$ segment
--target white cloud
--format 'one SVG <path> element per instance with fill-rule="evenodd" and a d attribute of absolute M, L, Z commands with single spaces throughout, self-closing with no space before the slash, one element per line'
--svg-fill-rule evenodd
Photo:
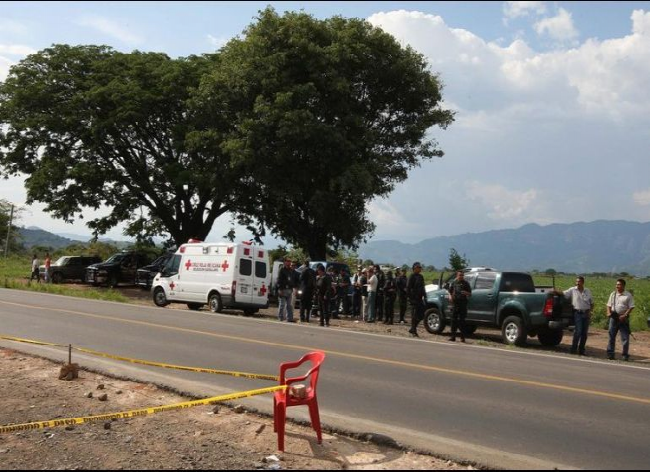
<path fill-rule="evenodd" d="M 633 194 L 633 198 L 636 204 L 642 206 L 650 206 L 650 189 L 648 189 L 648 190 L 636 192 Z"/>
<path fill-rule="evenodd" d="M 215 49 L 219 49 L 226 45 L 230 39 L 221 37 L 219 38 L 215 37 L 209 34 L 207 36 L 209 42 Z"/>
<path fill-rule="evenodd" d="M 377 226 L 381 226 L 386 233 L 393 233 L 397 234 L 402 233 L 408 233 L 414 228 L 418 227 L 418 225 L 407 221 L 396 207 L 389 201 L 385 199 L 380 199 L 374 200 L 368 205 L 368 207 L 370 218 Z"/>
<path fill-rule="evenodd" d="M 129 45 L 135 45 L 140 44 L 144 41 L 143 37 L 133 32 L 128 25 L 124 25 L 114 20 L 98 16 L 84 16 L 77 22 L 82 26 L 90 27 Z"/>
<path fill-rule="evenodd" d="M 565 43 L 573 41 L 578 38 L 579 34 L 578 31 L 574 25 L 571 13 L 561 7 L 558 12 L 557 16 L 549 18 L 545 18 L 534 24 L 534 28 L 539 36 L 547 35 L 553 40 L 559 43 Z"/>
<path fill-rule="evenodd" d="M 505 1 L 503 7 L 503 12 L 507 20 L 508 19 L 513 19 L 528 16 L 532 14 L 540 15 L 546 13 L 546 2 L 542 1 Z"/>
<path fill-rule="evenodd" d="M 580 45 L 543 53 L 532 50 L 526 42 L 519 39 L 506 46 L 486 41 L 467 30 L 450 28 L 441 17 L 403 10 L 372 15 L 368 21 L 395 36 L 403 44 L 408 44 L 426 56 L 433 70 L 440 73 L 445 86 L 444 94 L 446 101 L 455 103 L 459 112 L 458 117 L 478 113 L 496 120 L 502 119 L 511 120 L 534 117 L 551 121 L 568 117 L 599 120 L 609 120 L 616 123 L 634 122 L 638 119 L 648 120 L 650 106 L 650 88 L 646 86 L 650 73 L 650 13 L 638 9 L 631 15 L 632 25 L 630 35 L 604 41 L 590 39 Z M 546 23 L 540 30 L 557 38 L 576 38 L 569 12 L 560 11 L 558 23 Z M 486 119 L 474 119 L 481 126 L 486 123 Z"/>
<path fill-rule="evenodd" d="M 475 181 L 466 183 L 466 195 L 469 199 L 481 202 L 488 210 L 488 217 L 495 220 L 518 220 L 522 217 L 530 217 L 532 208 L 538 203 L 539 190 L 533 189 L 522 191 L 510 190 L 501 185 L 495 184 L 485 184 Z"/>

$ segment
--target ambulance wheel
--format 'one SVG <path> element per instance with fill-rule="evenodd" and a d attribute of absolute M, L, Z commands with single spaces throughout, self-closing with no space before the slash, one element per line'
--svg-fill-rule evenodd
<path fill-rule="evenodd" d="M 154 291 L 153 298 L 153 300 L 156 305 L 160 307 L 164 307 L 168 305 L 169 303 L 167 300 L 166 295 L 163 288 L 159 287 Z"/>
<path fill-rule="evenodd" d="M 194 311 L 198 311 L 203 305 L 204 304 L 196 303 L 188 303 L 187 305 L 190 310 Z"/>
<path fill-rule="evenodd" d="M 218 293 L 214 293 L 210 295 L 208 304 L 209 306 L 210 311 L 214 313 L 221 313 L 223 309 L 223 306 L 221 298 L 219 294 Z"/>

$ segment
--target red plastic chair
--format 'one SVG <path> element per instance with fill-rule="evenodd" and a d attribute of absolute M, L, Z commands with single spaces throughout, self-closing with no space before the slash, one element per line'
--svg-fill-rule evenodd
<path fill-rule="evenodd" d="M 322 444 L 322 436 L 316 390 L 318 379 L 320 366 L 325 358 L 325 353 L 320 351 L 317 351 L 308 353 L 296 362 L 292 362 L 282 363 L 280 367 L 280 385 L 286 385 L 288 389 L 274 393 L 274 430 L 278 435 L 278 450 L 284 452 L 284 441 L 286 417 L 286 408 L 295 406 L 308 405 L 312 427 L 317 433 L 318 444 Z M 294 383 L 306 380 L 310 377 L 310 384 L 306 389 L 306 398 L 295 398 L 289 394 L 289 386 Z M 304 375 L 300 377 L 286 378 L 286 371 L 290 369 L 294 369 L 309 361 L 312 365 L 311 369 Z"/>

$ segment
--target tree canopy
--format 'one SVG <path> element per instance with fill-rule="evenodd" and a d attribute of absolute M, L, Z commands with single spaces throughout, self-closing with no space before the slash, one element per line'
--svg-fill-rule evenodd
<path fill-rule="evenodd" d="M 438 77 L 430 72 L 423 57 L 408 47 L 403 47 L 390 35 L 362 20 L 335 17 L 321 21 L 305 13 L 288 13 L 282 17 L 268 7 L 246 31 L 243 38 L 233 40 L 221 50 L 220 65 L 202 82 L 195 99 L 209 116 L 203 122 L 221 122 L 230 110 L 239 109 L 238 124 L 226 138 L 223 145 L 234 161 L 245 166 L 259 189 L 240 221 L 266 228 L 292 245 L 304 248 L 313 259 L 325 259 L 328 248 L 357 247 L 376 227 L 368 218 L 368 205 L 373 198 L 387 195 L 423 160 L 443 155 L 427 132 L 433 126 L 447 127 L 453 120 L 453 113 L 441 108 L 441 85 Z"/>
<path fill-rule="evenodd" d="M 198 123 L 186 104 L 190 94 L 207 71 L 218 62 L 215 56 L 190 57 L 173 60 L 164 54 L 138 52 L 123 54 L 103 46 L 76 46 L 56 45 L 28 57 L 12 68 L 8 78 L 0 87 L 0 148 L 0 165 L 6 175 L 25 173 L 28 202 L 41 201 L 53 216 L 69 221 L 83 217 L 83 206 L 99 210 L 103 205 L 111 210 L 107 216 L 95 218 L 87 224 L 97 234 L 102 234 L 121 222 L 127 222 L 127 235 L 145 237 L 167 233 L 179 244 L 191 237 L 205 238 L 220 215 L 236 208 L 234 196 L 243 180 L 217 146 L 209 149 L 191 146 L 190 137 Z M 224 132 L 228 124 L 214 123 L 213 134 Z"/>
<path fill-rule="evenodd" d="M 319 260 L 343 247 L 355 248 L 375 231 L 367 207 L 374 198 L 386 196 L 423 161 L 443 154 L 428 131 L 435 126 L 446 128 L 453 120 L 453 113 L 442 108 L 441 83 L 422 56 L 364 20 L 335 17 L 321 21 L 305 13 L 287 13 L 281 16 L 268 7 L 241 37 L 230 41 L 218 54 L 172 59 L 162 53 L 119 53 L 106 46 L 77 46 L 57 45 L 31 55 L 12 68 L 7 79 L 0 87 L 0 171 L 4 175 L 27 174 L 28 203 L 42 201 L 53 216 L 69 221 L 84 218 L 84 208 L 109 208 L 109 215 L 92 219 L 87 225 L 98 235 L 125 221 L 128 235 L 145 239 L 167 232 L 178 245 L 191 237 L 205 239 L 217 218 L 229 211 L 260 236 L 267 230 Z"/>

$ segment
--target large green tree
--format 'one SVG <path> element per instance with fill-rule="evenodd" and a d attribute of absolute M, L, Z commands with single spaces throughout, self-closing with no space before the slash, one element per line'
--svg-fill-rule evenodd
<path fill-rule="evenodd" d="M 110 209 L 109 215 L 92 219 L 88 224 L 95 234 L 102 234 L 123 221 L 127 223 L 127 235 L 145 237 L 168 233 L 178 245 L 191 237 L 206 238 L 218 216 L 236 209 L 236 196 L 247 184 L 241 173 L 219 149 L 220 135 L 231 126 L 231 122 L 211 122 L 211 132 L 194 146 L 191 137 L 193 129 L 202 128 L 188 106 L 188 98 L 204 74 L 219 64 L 217 55 L 171 59 L 165 54 L 136 52 L 125 55 L 104 46 L 78 46 L 56 45 L 26 58 L 12 68 L 6 81 L 0 85 L 0 171 L 5 175 L 25 174 L 29 202 L 45 202 L 47 210 L 54 216 L 68 221 L 84 217 L 84 207 Z"/>
<path fill-rule="evenodd" d="M 237 124 L 222 146 L 236 162 L 246 166 L 258 189 L 242 221 L 265 227 L 294 246 L 304 248 L 313 259 L 325 259 L 328 250 L 343 247 L 355 248 L 375 230 L 368 217 L 368 205 L 372 199 L 388 195 L 422 160 L 443 156 L 436 142 L 428 133 L 433 126 L 447 127 L 453 120 L 453 113 L 442 108 L 441 84 L 437 75 L 433 74 L 424 58 L 409 47 L 402 47 L 395 38 L 363 20 L 336 17 L 320 21 L 305 13 L 287 13 L 281 16 L 268 7 L 244 33 L 243 38 L 233 40 L 221 50 L 221 64 L 202 83 L 194 103 L 207 115 L 202 123 L 221 123 L 232 110 L 238 110 Z M 210 138 L 212 130 L 205 130 L 196 136 Z"/>

